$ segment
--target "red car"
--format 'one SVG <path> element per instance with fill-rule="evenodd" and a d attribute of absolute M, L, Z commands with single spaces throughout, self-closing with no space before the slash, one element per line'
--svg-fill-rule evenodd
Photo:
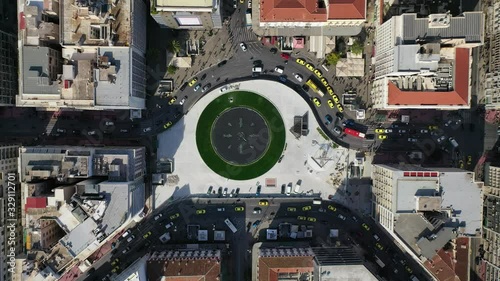
<path fill-rule="evenodd" d="M 286 53 L 282 53 L 280 54 L 283 59 L 288 60 L 290 59 L 290 54 Z"/>

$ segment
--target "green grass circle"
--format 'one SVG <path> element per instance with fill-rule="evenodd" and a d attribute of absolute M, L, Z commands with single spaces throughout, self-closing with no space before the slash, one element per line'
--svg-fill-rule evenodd
<path fill-rule="evenodd" d="M 246 180 L 255 178 L 262 175 L 271 169 L 279 159 L 282 154 L 285 144 L 286 134 L 283 120 L 277 108 L 267 99 L 257 94 L 246 91 L 235 91 L 221 95 L 208 104 L 201 114 L 197 124 L 196 133 L 196 140 L 197 148 L 203 160 L 209 168 L 219 175 L 229 179 L 238 180 Z M 212 145 L 211 140 L 212 126 L 219 115 L 227 110 L 236 107 L 247 107 L 259 113 L 264 119 L 269 129 L 269 144 L 266 152 L 259 160 L 247 165 L 235 165 L 227 162 L 219 156 Z"/>

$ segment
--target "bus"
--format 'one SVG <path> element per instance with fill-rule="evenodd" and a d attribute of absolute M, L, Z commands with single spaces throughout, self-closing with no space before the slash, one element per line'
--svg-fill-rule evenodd
<path fill-rule="evenodd" d="M 236 228 L 228 218 L 226 218 L 224 222 L 225 222 L 225 223 L 234 234 L 235 232 L 236 234 L 237 230 Z"/>
<path fill-rule="evenodd" d="M 310 79 L 306 82 L 306 85 L 312 90 L 322 97 L 324 96 L 323 92 L 319 89 L 315 83 Z"/>
<path fill-rule="evenodd" d="M 365 138 L 365 134 L 356 130 L 349 128 L 344 128 L 344 133 L 350 135 L 361 138 Z"/>

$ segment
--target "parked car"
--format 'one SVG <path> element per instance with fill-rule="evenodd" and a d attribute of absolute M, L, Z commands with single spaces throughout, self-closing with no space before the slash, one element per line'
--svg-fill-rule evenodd
<path fill-rule="evenodd" d="M 303 78 L 300 74 L 296 73 L 294 74 L 293 74 L 295 79 L 299 82 L 302 82 L 303 80 Z"/>
<path fill-rule="evenodd" d="M 162 215 L 160 212 L 158 215 L 154 217 L 154 219 L 155 221 L 161 218 L 162 216 Z"/>
<path fill-rule="evenodd" d="M 326 116 L 325 114 L 325 120 L 326 120 L 325 124 L 328 125 L 332 123 L 333 121 L 333 117 L 331 115 L 327 114 Z"/>
<path fill-rule="evenodd" d="M 276 66 L 274 70 L 276 73 L 282 74 L 284 70 L 284 68 L 280 66 Z"/>
<path fill-rule="evenodd" d="M 342 133 L 342 129 L 338 126 L 336 126 L 333 128 L 333 132 L 339 135 Z"/>
<path fill-rule="evenodd" d="M 262 210 L 261 208 L 257 207 L 255 207 L 253 211 L 253 214 L 261 214 Z"/>
<path fill-rule="evenodd" d="M 262 186 L 261 188 L 261 185 L 260 185 L 257 187 L 256 196 L 260 196 Z"/>
<path fill-rule="evenodd" d="M 209 83 L 207 84 L 203 87 L 201 92 L 204 92 L 211 88 L 211 84 Z"/>
<path fill-rule="evenodd" d="M 184 96 L 184 97 L 180 102 L 180 103 L 178 104 L 183 105 L 188 97 L 186 96 Z"/>

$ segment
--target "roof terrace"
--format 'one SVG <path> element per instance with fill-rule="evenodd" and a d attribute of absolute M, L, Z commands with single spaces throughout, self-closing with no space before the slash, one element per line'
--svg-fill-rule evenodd
<path fill-rule="evenodd" d="M 125 46 L 130 45 L 131 36 L 130 15 L 130 0 L 64 0 L 61 4 L 61 18 L 63 22 L 62 29 L 62 45 L 71 45 L 118 46 Z"/>

